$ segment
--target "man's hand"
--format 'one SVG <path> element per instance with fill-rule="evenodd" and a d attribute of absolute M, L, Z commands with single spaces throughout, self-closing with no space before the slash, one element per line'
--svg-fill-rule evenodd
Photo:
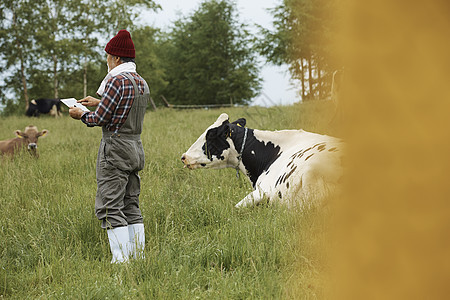
<path fill-rule="evenodd" d="M 91 96 L 88 96 L 82 99 L 77 101 L 77 102 L 82 104 L 87 107 L 97 107 L 99 104 L 101 100 L 95 98 Z"/>
<path fill-rule="evenodd" d="M 69 115 L 73 118 L 79 120 L 80 120 L 84 112 L 81 108 L 75 107 L 70 107 L 69 110 Z"/>

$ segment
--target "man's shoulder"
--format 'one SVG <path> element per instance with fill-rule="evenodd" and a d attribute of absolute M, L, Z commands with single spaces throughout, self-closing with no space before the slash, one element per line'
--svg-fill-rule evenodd
<path fill-rule="evenodd" d="M 111 77 L 108 81 L 108 84 L 111 85 L 119 87 L 125 84 L 129 84 L 129 79 L 124 73 L 120 73 Z M 133 77 L 135 77 L 134 74 L 136 73 L 127 73 L 129 74 Z"/>
<path fill-rule="evenodd" d="M 109 86 L 113 86 L 117 89 L 121 89 L 125 87 L 132 87 L 133 85 L 132 81 L 130 79 L 127 75 L 130 75 L 134 80 L 142 94 L 145 88 L 143 87 L 147 85 L 147 84 L 144 78 L 140 76 L 137 72 L 126 72 L 115 75 L 110 79 L 109 80 Z"/>
<path fill-rule="evenodd" d="M 114 76 L 109 80 L 124 81 L 130 80 L 128 79 L 130 78 L 126 75 L 132 75 L 130 76 L 136 80 L 145 80 L 136 72 L 126 72 L 118 74 Z"/>

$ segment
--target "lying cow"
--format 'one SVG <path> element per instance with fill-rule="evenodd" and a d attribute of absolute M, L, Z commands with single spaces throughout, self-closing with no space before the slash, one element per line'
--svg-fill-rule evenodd
<path fill-rule="evenodd" d="M 259 204 L 263 200 L 270 202 L 282 202 L 289 205 L 297 203 L 307 206 L 333 193 L 338 187 L 338 182 L 343 172 L 341 162 L 344 148 L 344 144 L 340 139 L 299 130 L 266 131 L 244 128 L 246 122 L 243 118 L 229 124 L 228 114 L 222 114 L 198 139 L 180 159 L 188 169 L 207 168 L 216 169 L 230 167 L 242 172 L 247 175 L 253 185 L 254 191 L 237 203 L 236 207 L 242 207 Z"/>
<path fill-rule="evenodd" d="M 31 154 L 37 158 L 38 156 L 37 150 L 37 146 L 38 138 L 45 136 L 48 132 L 48 130 L 44 130 L 39 133 L 36 126 L 31 125 L 26 127 L 24 132 L 16 129 L 15 133 L 17 137 L 9 140 L 0 141 L 0 155 L 10 155 L 12 156 L 23 149 L 27 149 Z"/>
<path fill-rule="evenodd" d="M 60 99 L 55 99 L 39 98 L 41 99 L 31 100 L 29 105 L 26 111 L 26 115 L 30 117 L 34 116 L 35 117 L 39 117 L 40 114 L 48 114 L 52 116 L 58 117 L 62 115 L 61 110 L 61 104 Z"/>

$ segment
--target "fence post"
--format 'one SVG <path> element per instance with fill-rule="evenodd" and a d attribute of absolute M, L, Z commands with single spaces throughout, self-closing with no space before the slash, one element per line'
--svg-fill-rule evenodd
<path fill-rule="evenodd" d="M 171 107 L 171 106 L 163 95 L 161 95 L 161 97 L 164 102 L 166 107 Z"/>
<path fill-rule="evenodd" d="M 155 111 L 157 110 L 155 109 L 157 109 L 155 104 L 151 96 L 150 98 L 150 102 Z"/>

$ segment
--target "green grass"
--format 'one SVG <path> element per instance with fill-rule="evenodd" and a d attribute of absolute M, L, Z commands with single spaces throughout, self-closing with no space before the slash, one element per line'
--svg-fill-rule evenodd
<path fill-rule="evenodd" d="M 93 212 L 96 188 L 95 161 L 101 134 L 101 128 L 89 128 L 67 116 L 57 119 L 46 117 L 35 119 L 23 117 L 0 118 L 0 140 L 14 137 L 13 131 L 32 124 L 49 131 L 49 135 L 39 140 L 40 159 L 36 160 L 23 153 L 14 159 L 5 159 L 0 162 L 0 298 L 31 299 L 281 299 L 289 298 L 310 299 L 320 298 L 322 292 L 321 269 L 321 256 L 316 250 L 323 224 L 323 213 L 317 210 L 298 212 L 275 206 L 237 210 L 233 206 L 252 189 L 246 178 L 237 179 L 233 169 L 192 171 L 182 168 L 181 155 L 218 116 L 222 112 L 227 112 L 232 120 L 245 116 L 248 127 L 272 130 L 295 128 L 330 134 L 327 122 L 333 113 L 329 103 L 310 103 L 288 107 L 179 111 L 164 109 L 147 113 L 142 138 L 146 154 L 146 167 L 141 173 L 141 206 L 144 218 L 146 238 L 145 259 L 124 265 L 110 265 L 111 256 L 107 238 Z"/>

